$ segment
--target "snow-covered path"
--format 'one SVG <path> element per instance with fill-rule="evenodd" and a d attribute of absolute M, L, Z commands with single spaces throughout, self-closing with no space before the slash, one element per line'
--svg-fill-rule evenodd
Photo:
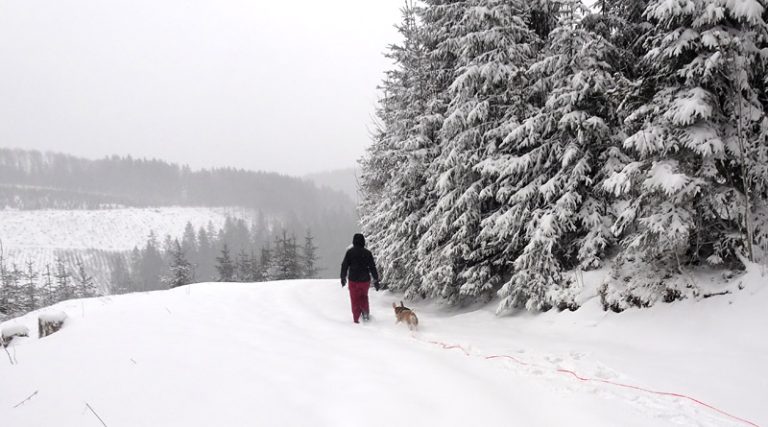
<path fill-rule="evenodd" d="M 402 325 L 395 325 L 391 305 L 397 295 L 371 292 L 374 321 L 364 325 L 352 324 L 346 292 L 334 281 L 300 281 L 264 284 L 203 284 L 167 291 L 62 303 L 57 307 L 70 315 L 64 330 L 49 337 L 21 339 L 8 349 L 19 363 L 11 365 L 3 353 L 0 362 L 0 418 L 3 426 L 102 426 L 87 404 L 110 426 L 377 426 L 406 425 L 635 426 L 680 425 L 713 426 L 748 425 L 686 400 L 578 380 L 556 369 L 571 369 L 585 376 L 687 394 L 762 426 L 768 421 L 766 345 L 754 335 L 768 320 L 760 308 L 765 306 L 765 291 L 731 304 L 725 299 L 612 315 L 588 306 L 574 313 L 520 315 L 498 320 L 486 308 L 455 314 L 434 305 L 415 305 L 423 328 L 413 335 Z M 1 325 L 24 324 L 34 330 L 35 314 Z M 529 366 L 506 359 L 486 359 L 493 354 L 512 355 Z M 446 349 L 438 343 L 461 345 L 463 349 Z M 13 408 L 36 391 L 30 400 Z"/>

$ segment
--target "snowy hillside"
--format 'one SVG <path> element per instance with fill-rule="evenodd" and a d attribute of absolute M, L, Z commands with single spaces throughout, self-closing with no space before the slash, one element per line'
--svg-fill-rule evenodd
<path fill-rule="evenodd" d="M 124 251 L 145 244 L 148 234 L 153 231 L 161 238 L 167 233 L 176 236 L 181 236 L 187 222 L 191 222 L 196 229 L 201 226 L 205 227 L 211 221 L 216 229 L 222 228 L 227 215 L 251 219 L 252 211 L 243 209 L 225 208 L 214 208 L 167 207 L 163 208 L 133 208 L 98 210 L 32 210 L 28 211 L 0 210 L 0 237 L 7 248 L 11 250 L 37 249 L 41 248 L 58 249 L 96 249 L 114 251 Z"/>
<path fill-rule="evenodd" d="M 228 216 L 250 220 L 253 216 L 252 210 L 238 208 L 172 207 L 156 208 L 132 208 L 97 210 L 0 210 L 0 235 L 7 263 L 23 266 L 25 262 L 31 261 L 40 268 L 53 263 L 57 256 L 62 257 L 68 265 L 73 265 L 77 258 L 82 259 L 91 274 L 96 276 L 97 283 L 105 283 L 109 276 L 109 254 L 115 252 L 124 252 L 144 245 L 150 233 L 154 232 L 160 240 L 165 234 L 180 238 L 188 221 L 197 229 L 212 223 L 217 230 L 221 228 Z"/>
<path fill-rule="evenodd" d="M 575 312 L 518 315 L 496 319 L 491 306 L 458 313 L 433 305 L 415 304 L 422 328 L 412 335 L 403 325 L 395 325 L 391 305 L 399 295 L 372 292 L 373 323 L 358 325 L 351 323 L 347 292 L 334 281 L 304 281 L 258 284 L 199 284 L 167 291 L 72 301 L 0 325 L 2 329 L 25 324 L 34 336 L 14 341 L 0 362 L 0 418 L 5 426 L 102 426 L 111 426 L 400 426 L 461 426 L 478 425 L 561 426 L 721 426 L 768 425 L 768 342 L 759 338 L 768 323 L 768 294 L 758 271 L 742 279 L 746 289 L 735 295 L 710 298 L 698 303 L 685 301 L 617 314 L 603 312 L 594 298 Z M 69 315 L 63 330 L 39 341 L 36 337 L 36 315 L 63 309 Z"/>

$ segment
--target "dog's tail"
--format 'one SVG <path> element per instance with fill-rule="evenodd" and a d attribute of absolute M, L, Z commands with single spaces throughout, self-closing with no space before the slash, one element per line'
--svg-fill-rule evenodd
<path fill-rule="evenodd" d="M 409 329 L 412 330 L 417 329 L 419 324 L 418 318 L 415 313 L 411 312 L 410 315 L 410 320 L 408 323 Z"/>

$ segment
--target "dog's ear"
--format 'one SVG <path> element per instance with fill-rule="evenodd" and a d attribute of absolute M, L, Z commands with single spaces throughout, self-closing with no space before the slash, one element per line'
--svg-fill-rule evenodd
<path fill-rule="evenodd" d="M 404 307 L 403 301 L 401 299 L 400 303 L 400 307 Z"/>
<path fill-rule="evenodd" d="M 393 301 L 392 306 L 393 308 L 397 308 L 396 305 L 395 301 L 394 303 Z"/>

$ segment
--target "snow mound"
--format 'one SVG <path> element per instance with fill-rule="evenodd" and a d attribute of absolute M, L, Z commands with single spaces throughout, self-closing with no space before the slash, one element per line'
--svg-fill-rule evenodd
<path fill-rule="evenodd" d="M 590 300 L 577 312 L 526 314 L 495 318 L 492 306 L 457 312 L 432 304 L 407 303 L 420 317 L 420 331 L 412 333 L 403 325 L 396 325 L 391 305 L 401 295 L 371 292 L 372 323 L 352 324 L 347 292 L 334 281 L 292 281 L 259 284 L 201 284 L 165 291 L 61 302 L 49 310 L 66 312 L 68 327 L 42 340 L 24 339 L 10 345 L 16 364 L 0 363 L 0 419 L 8 426 L 98 426 L 100 417 L 108 426 L 243 426 L 248 425 L 313 426 L 393 426 L 408 420 L 408 425 L 639 426 L 732 426 L 768 423 L 767 341 L 758 338 L 768 321 L 765 308 L 768 295 L 759 283 L 746 283 L 741 293 L 694 302 L 686 301 L 618 314 L 602 312 L 596 299 Z M 35 326 L 39 311 L 1 324 L 0 327 Z M 711 408 L 685 398 L 650 393 L 646 389 L 690 395 Z M 612 383 L 629 384 L 637 388 L 619 387 Z"/>
<path fill-rule="evenodd" d="M 29 336 L 29 328 L 23 325 L 12 325 L 3 328 L 0 332 L 0 336 L 2 336 L 3 340 L 14 337 L 19 336 Z"/>
<path fill-rule="evenodd" d="M 55 312 L 51 312 L 39 315 L 38 317 L 40 321 L 46 322 L 50 322 L 61 323 L 65 321 L 67 317 L 66 313 L 62 311 Z"/>

